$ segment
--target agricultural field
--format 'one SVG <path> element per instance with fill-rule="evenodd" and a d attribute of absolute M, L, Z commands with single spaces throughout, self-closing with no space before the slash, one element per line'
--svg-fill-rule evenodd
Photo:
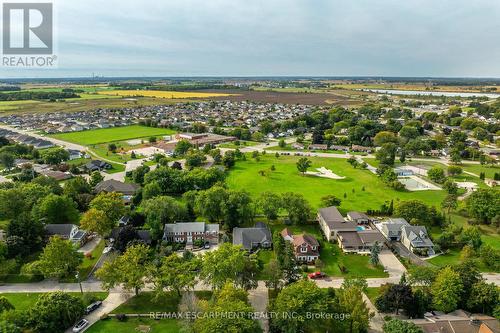
<path fill-rule="evenodd" d="M 351 210 L 365 211 L 369 209 L 379 209 L 384 202 L 392 199 L 396 202 L 402 200 L 418 199 L 430 205 L 438 205 L 446 195 L 444 191 L 400 192 L 386 186 L 378 177 L 367 170 L 354 169 L 344 158 L 330 158 L 310 157 L 312 164 L 311 171 L 316 168 L 325 167 L 337 174 L 347 178 L 338 180 L 310 176 L 303 176 L 297 171 L 296 162 L 299 158 L 295 156 L 281 156 L 277 159 L 274 155 L 268 154 L 260 157 L 258 162 L 248 156 L 247 161 L 239 161 L 228 175 L 227 182 L 229 188 L 248 191 L 254 197 L 265 191 L 269 191 L 277 193 L 292 192 L 302 193 L 314 209 L 321 207 L 321 197 L 332 194 L 342 199 L 340 210 L 344 212 Z M 270 171 L 272 165 L 275 165 L 276 171 Z M 265 171 L 264 177 L 259 174 L 260 170 Z"/>
<path fill-rule="evenodd" d="M 84 131 L 56 134 L 50 136 L 61 140 L 83 145 L 92 145 L 111 142 L 142 138 L 148 138 L 152 136 L 171 135 L 175 133 L 173 130 L 164 128 L 157 128 L 138 125 L 131 125 L 129 126 L 117 127 Z"/>
<path fill-rule="evenodd" d="M 146 97 L 163 98 L 174 99 L 199 98 L 224 97 L 230 96 L 233 94 L 221 93 L 192 92 L 167 91 L 145 90 L 107 90 L 103 91 L 99 91 L 99 94 L 106 95 L 111 95 L 129 97 L 139 96 Z"/>

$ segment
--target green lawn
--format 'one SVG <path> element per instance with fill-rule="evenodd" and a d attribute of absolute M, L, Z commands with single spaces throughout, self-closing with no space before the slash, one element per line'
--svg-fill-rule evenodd
<path fill-rule="evenodd" d="M 99 243 L 91 253 L 92 255 L 91 259 L 84 256 L 84 258 L 82 264 L 81 263 L 78 269 L 82 280 L 86 279 L 99 258 L 100 258 L 105 246 L 105 241 L 102 239 Z"/>
<path fill-rule="evenodd" d="M 17 310 L 27 310 L 36 303 L 39 296 L 44 293 L 4 293 L 0 295 L 6 297 L 9 301 L 15 308 Z M 106 292 L 93 292 L 88 294 L 94 295 L 98 299 L 103 300 L 107 297 L 108 293 Z M 71 295 L 80 297 L 82 293 L 76 293 L 72 292 Z"/>
<path fill-rule="evenodd" d="M 239 144 L 237 144 L 234 142 L 229 142 L 220 144 L 216 147 L 223 148 L 229 148 L 233 149 L 240 148 L 255 146 L 263 143 L 261 142 L 250 141 L 238 140 Z"/>
<path fill-rule="evenodd" d="M 355 169 L 343 158 L 332 158 L 308 157 L 312 162 L 311 170 L 324 166 L 346 179 L 337 180 L 312 176 L 302 176 L 297 170 L 296 166 L 297 156 L 281 156 L 277 158 L 273 155 L 267 154 L 260 157 L 260 162 L 256 161 L 249 156 L 246 161 L 238 161 L 227 177 L 228 188 L 247 191 L 254 197 L 265 191 L 269 191 L 278 193 L 291 192 L 301 193 L 310 203 L 314 209 L 321 207 L 321 197 L 332 194 L 342 199 L 341 211 L 357 210 L 364 211 L 368 209 L 378 209 L 385 201 L 418 199 L 430 205 L 438 205 L 445 198 L 445 191 L 398 192 L 384 185 L 378 177 L 367 170 Z M 268 171 L 266 176 L 259 175 L 260 170 Z M 276 167 L 276 171 L 270 171 L 272 165 Z"/>
<path fill-rule="evenodd" d="M 140 138 L 146 138 L 150 136 L 170 135 L 175 133 L 175 131 L 167 128 L 157 128 L 138 125 L 132 125 L 128 126 L 90 130 L 86 131 L 65 133 L 50 135 L 52 137 L 66 141 L 84 145 L 89 145 L 109 142 L 126 140 Z"/>
<path fill-rule="evenodd" d="M 380 293 L 380 287 L 368 287 L 366 292 L 365 293 L 372 303 L 374 304 L 376 299 Z"/>
<path fill-rule="evenodd" d="M 259 264 L 262 268 L 258 276 L 259 281 L 260 280 L 264 280 L 267 278 L 268 274 L 268 268 L 269 262 L 273 259 L 275 259 L 275 255 L 274 251 L 270 250 L 260 250 L 257 254 L 257 259 L 258 257 Z"/>
<path fill-rule="evenodd" d="M 167 319 L 157 320 L 146 318 L 129 318 L 125 321 L 121 322 L 114 318 L 110 318 L 98 321 L 85 332 L 92 333 L 138 333 L 137 327 L 141 325 L 150 327 L 150 333 L 176 333 L 180 332 L 180 326 L 177 320 L 173 319 Z"/>
<path fill-rule="evenodd" d="M 484 172 L 487 179 L 488 178 L 493 179 L 495 173 L 500 173 L 500 166 L 490 166 L 475 164 L 463 164 L 459 166 L 465 171 L 467 171 L 475 174 L 479 176 L 480 172 Z"/>
<path fill-rule="evenodd" d="M 154 294 L 150 292 L 143 292 L 136 296 L 133 297 L 119 307 L 112 311 L 112 313 L 138 313 L 161 312 L 173 312 L 177 311 L 180 299 L 175 292 L 168 292 L 157 300 L 153 300 Z M 210 299 L 211 295 L 211 291 L 196 291 L 195 293 L 198 298 L 203 299 Z"/>
<path fill-rule="evenodd" d="M 318 225 L 297 225 L 285 226 L 284 224 L 278 223 L 274 224 L 269 224 L 272 232 L 283 230 L 286 226 L 293 234 L 307 233 L 313 235 L 320 243 L 320 260 L 324 263 L 325 267 L 315 270 L 320 270 L 326 273 L 327 275 L 337 277 L 363 277 L 367 278 L 382 277 L 386 277 L 389 275 L 383 272 L 382 266 L 374 267 L 369 263 L 369 256 L 353 254 L 344 254 L 337 245 L 324 240 Z M 339 264 L 344 266 L 348 269 L 347 273 L 342 273 L 340 269 Z"/>

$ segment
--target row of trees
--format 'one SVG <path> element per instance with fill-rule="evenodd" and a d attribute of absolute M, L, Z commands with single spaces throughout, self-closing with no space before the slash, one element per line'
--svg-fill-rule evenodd
<path fill-rule="evenodd" d="M 442 311 L 448 313 L 460 308 L 465 310 L 493 315 L 500 316 L 499 290 L 493 283 L 489 284 L 483 279 L 477 267 L 473 261 L 467 260 L 457 266 L 440 269 L 432 267 L 421 267 L 411 270 L 408 280 L 403 276 L 398 284 L 389 284 L 383 285 L 375 304 L 378 310 L 386 313 L 393 312 L 397 314 L 401 309 L 409 316 L 413 318 L 422 318 L 425 312 L 432 310 Z"/>

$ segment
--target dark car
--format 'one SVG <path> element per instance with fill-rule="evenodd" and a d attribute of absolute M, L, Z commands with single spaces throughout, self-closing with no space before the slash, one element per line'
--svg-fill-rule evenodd
<path fill-rule="evenodd" d="M 102 305 L 102 301 L 97 301 L 93 303 L 88 306 L 87 306 L 86 310 L 86 314 L 88 314 L 92 312 L 98 308 Z"/>

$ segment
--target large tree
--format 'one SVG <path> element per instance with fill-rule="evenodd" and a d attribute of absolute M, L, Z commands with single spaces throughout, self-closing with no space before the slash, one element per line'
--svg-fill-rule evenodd
<path fill-rule="evenodd" d="M 75 323 L 84 313 L 84 306 L 80 298 L 71 295 L 67 293 L 59 292 L 54 292 L 41 295 L 29 311 L 29 318 L 27 324 L 28 327 L 39 333 L 46 333 L 61 332 L 65 330 Z"/>
<path fill-rule="evenodd" d="M 50 238 L 49 242 L 43 250 L 38 261 L 38 266 L 42 274 L 47 278 L 60 278 L 70 276 L 71 274 L 76 273 L 77 268 L 83 260 L 82 254 L 78 252 L 72 243 L 57 236 L 55 236 Z"/>
<path fill-rule="evenodd" d="M 114 221 L 118 221 L 120 217 L 125 214 L 125 206 L 123 201 L 122 194 L 115 192 L 106 193 L 102 192 L 92 200 L 90 204 L 90 208 L 92 208 L 103 211 L 110 220 Z"/>
<path fill-rule="evenodd" d="M 280 195 L 272 192 L 262 192 L 258 200 L 258 205 L 262 211 L 265 216 L 270 220 L 276 220 L 278 216 L 279 212 L 283 205 L 282 199 Z"/>
<path fill-rule="evenodd" d="M 290 221 L 295 224 L 303 224 L 307 222 L 310 216 L 311 212 L 311 208 L 308 201 L 304 197 L 301 193 L 287 192 L 282 195 L 282 201 L 285 208 L 288 214 Z"/>
<path fill-rule="evenodd" d="M 34 207 L 32 215 L 34 219 L 42 220 L 48 224 L 59 224 L 64 223 L 73 224 L 78 221 L 79 215 L 75 202 L 70 198 L 66 196 L 60 196 L 53 194 L 49 194 L 38 202 Z"/>
<path fill-rule="evenodd" d="M 95 232 L 101 236 L 107 236 L 115 226 L 117 222 L 113 220 L 110 220 L 104 211 L 92 208 L 84 213 L 80 221 L 80 227 L 84 230 L 91 232 Z"/>
<path fill-rule="evenodd" d="M 251 333 L 260 331 L 257 321 L 254 320 L 251 315 L 254 311 L 248 300 L 247 292 L 241 289 L 236 288 L 233 284 L 227 283 L 216 293 L 211 301 L 200 302 L 202 310 L 208 314 L 199 316 L 194 323 L 194 331 L 199 333 L 226 332 L 232 332 Z M 212 313 L 223 314 L 227 314 L 220 316 L 213 316 Z"/>
<path fill-rule="evenodd" d="M 158 196 L 144 201 L 141 205 L 146 216 L 146 221 L 151 233 L 152 237 L 157 240 L 160 239 L 163 234 L 163 229 L 165 224 L 184 220 L 187 214 L 186 208 L 178 201 L 171 197 L 165 196 Z"/>
<path fill-rule="evenodd" d="M 327 313 L 331 308 L 332 300 L 324 289 L 319 288 L 315 283 L 309 280 L 300 280 L 283 288 L 279 293 L 275 300 L 270 303 L 270 311 L 277 315 L 270 322 L 272 332 L 291 332 L 308 331 L 318 327 L 318 320 L 308 320 L 307 316 L 313 313 Z M 295 315 L 292 318 L 285 316 L 292 313 Z"/>
<path fill-rule="evenodd" d="M 494 188 L 490 189 L 479 189 L 471 194 L 466 200 L 466 206 L 469 213 L 472 217 L 476 218 L 479 222 L 489 224 L 493 218 L 500 215 L 500 191 Z"/>
<path fill-rule="evenodd" d="M 163 295 L 165 289 L 169 289 L 175 291 L 180 298 L 182 291 L 186 291 L 193 288 L 195 284 L 199 262 L 196 258 L 185 258 L 175 253 L 162 258 L 159 266 L 152 266 L 149 271 L 150 280 L 153 282 L 155 291 L 158 297 L 159 296 Z"/>
<path fill-rule="evenodd" d="M 241 246 L 235 246 L 229 243 L 222 243 L 217 250 L 206 253 L 204 257 L 200 274 L 200 278 L 207 284 L 211 285 L 213 289 L 219 289 L 223 287 L 226 282 L 231 282 L 238 283 L 238 281 L 242 281 L 242 274 L 249 273 L 245 278 L 245 280 L 252 279 L 256 280 L 256 276 L 252 276 L 255 271 L 254 267 L 251 266 L 257 264 L 249 258 L 246 252 L 242 251 Z M 250 266 L 251 270 L 247 270 Z"/>
<path fill-rule="evenodd" d="M 124 254 L 119 256 L 113 260 L 105 262 L 102 267 L 96 271 L 96 275 L 101 281 L 104 289 L 109 290 L 117 285 L 123 285 L 124 290 L 134 290 L 135 294 L 138 295 L 140 289 L 144 287 L 145 283 L 146 271 L 145 267 L 148 263 L 149 255 L 149 248 L 143 244 L 138 244 L 129 247 Z"/>
<path fill-rule="evenodd" d="M 306 157 L 302 157 L 296 162 L 296 166 L 299 172 L 300 172 L 304 175 L 311 166 L 312 162 L 308 159 Z"/>
<path fill-rule="evenodd" d="M 436 279 L 432 285 L 431 290 L 433 297 L 433 305 L 436 310 L 445 312 L 447 313 L 456 310 L 460 301 L 463 285 L 459 274 L 449 267 L 446 267 L 438 273 Z"/>

